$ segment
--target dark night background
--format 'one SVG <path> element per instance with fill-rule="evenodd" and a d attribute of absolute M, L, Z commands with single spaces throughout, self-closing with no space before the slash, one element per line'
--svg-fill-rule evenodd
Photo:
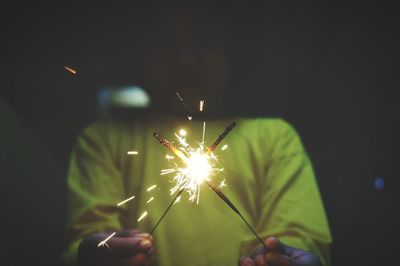
<path fill-rule="evenodd" d="M 246 36 L 238 40 L 239 48 L 236 52 L 242 66 L 236 75 L 238 89 L 231 105 L 237 114 L 252 116 L 282 116 L 297 128 L 314 163 L 334 238 L 332 249 L 333 265 L 395 265 L 398 259 L 399 224 L 398 159 L 399 144 L 397 140 L 400 120 L 399 63 L 398 56 L 400 20 L 396 2 L 365 3 L 313 3 L 304 1 L 293 3 L 257 1 L 254 7 L 243 10 L 233 27 L 243 26 Z M 0 265 L 59 265 L 62 245 L 65 214 L 65 180 L 69 154 L 75 137 L 84 126 L 96 119 L 96 92 L 103 87 L 135 84 L 139 72 L 135 57 L 136 36 L 143 15 L 137 2 L 110 5 L 69 1 L 47 4 L 34 1 L 28 4 L 15 3 L 9 7 L 3 2 L 0 14 L 1 43 L 0 108 L 0 160 L 1 206 Z M 63 69 L 65 65 L 74 67 L 79 72 L 74 76 Z M 383 189 L 377 189 L 374 182 L 379 177 L 386 183 Z"/>

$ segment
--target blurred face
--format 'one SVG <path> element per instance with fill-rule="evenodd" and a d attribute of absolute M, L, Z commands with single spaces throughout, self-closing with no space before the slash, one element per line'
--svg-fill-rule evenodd
<path fill-rule="evenodd" d="M 176 94 L 178 91 L 190 109 L 195 110 L 199 108 L 199 101 L 204 99 L 207 110 L 213 109 L 224 95 L 228 87 L 230 71 L 230 64 L 221 24 L 210 16 L 206 17 L 204 13 L 188 8 L 170 7 L 162 12 L 161 23 L 148 32 L 144 44 L 144 55 L 145 86 L 152 98 L 155 108 L 172 112 L 182 112 L 182 107 Z"/>

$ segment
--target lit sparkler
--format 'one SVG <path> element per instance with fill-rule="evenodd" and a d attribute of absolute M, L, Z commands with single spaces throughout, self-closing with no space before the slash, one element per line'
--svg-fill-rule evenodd
<path fill-rule="evenodd" d="M 179 143 L 179 148 L 176 147 L 170 142 L 164 138 L 158 133 L 154 133 L 154 137 L 164 146 L 182 160 L 184 166 L 161 170 L 161 175 L 174 173 L 175 175 L 173 179 L 175 181 L 175 185 L 171 190 L 171 194 L 177 193 L 176 195 L 152 229 L 150 235 L 154 232 L 162 220 L 173 205 L 180 201 L 182 192 L 187 191 L 189 194 L 189 200 L 199 202 L 200 194 L 200 187 L 203 182 L 211 182 L 211 176 L 222 171 L 224 169 L 217 168 L 212 164 L 211 160 L 216 160 L 216 157 L 211 153 L 222 140 L 232 130 L 235 125 L 235 122 L 228 126 L 225 130 L 218 138 L 211 148 L 205 148 L 204 144 L 205 122 L 203 124 L 203 139 L 198 148 L 193 148 L 186 142 L 185 138 L 175 134 Z M 167 159 L 173 159 L 173 156 L 166 156 Z M 223 180 L 219 189 L 225 185 Z"/>
<path fill-rule="evenodd" d="M 154 133 L 154 137 L 163 145 L 179 157 L 187 167 L 183 168 L 178 167 L 170 169 L 165 169 L 161 174 L 175 173 L 174 181 L 177 183 L 171 190 L 173 195 L 177 190 L 178 192 L 168 207 L 151 231 L 151 235 L 172 206 L 181 195 L 184 190 L 188 191 L 190 200 L 197 199 L 197 204 L 199 200 L 200 190 L 200 185 L 204 182 L 237 214 L 243 221 L 261 244 L 262 244 L 267 251 L 268 249 L 263 241 L 235 206 L 221 190 L 221 188 L 225 186 L 225 180 L 222 181 L 219 186 L 215 185 L 210 177 L 215 171 L 218 172 L 222 169 L 214 168 L 210 160 L 216 158 L 213 154 L 213 152 L 220 143 L 232 130 L 236 125 L 235 123 L 231 123 L 209 148 L 204 151 L 204 141 L 205 121 L 203 124 L 203 139 L 198 148 L 196 149 L 192 148 L 185 140 L 185 139 L 176 135 L 180 145 L 178 149 L 170 142 L 163 138 L 158 133 Z"/>

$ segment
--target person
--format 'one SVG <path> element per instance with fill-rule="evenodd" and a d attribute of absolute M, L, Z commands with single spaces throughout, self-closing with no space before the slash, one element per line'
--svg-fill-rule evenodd
<path fill-rule="evenodd" d="M 72 153 L 68 178 L 69 198 L 69 218 L 67 228 L 68 243 L 64 255 L 67 264 L 72 265 L 225 265 L 300 265 L 304 266 L 329 265 L 329 246 L 331 242 L 331 235 L 311 163 L 296 131 L 290 124 L 279 118 L 236 118 L 222 117 L 218 104 L 230 90 L 232 77 L 232 57 L 227 46 L 226 25 L 204 4 L 172 3 L 168 1 L 153 14 L 160 20 L 149 28 L 143 38 L 142 57 L 144 74 L 143 85 L 149 92 L 153 105 L 151 113 L 133 121 L 110 119 L 97 122 L 85 129 L 79 136 Z M 195 142 L 202 139 L 203 122 L 207 117 L 205 142 L 211 144 L 230 122 L 235 121 L 237 126 L 223 142 L 229 146 L 224 152 L 220 149 L 215 151 L 224 170 L 221 174 L 228 186 L 224 191 L 260 236 L 265 240 L 266 250 L 242 222 L 210 189 L 202 186 L 199 204 L 188 201 L 184 193 L 180 202 L 173 207 L 154 233 L 149 232 L 172 199 L 170 194 L 171 176 L 160 176 L 160 170 L 170 168 L 169 162 L 164 158 L 167 151 L 153 137 L 153 132 L 159 132 L 169 139 L 182 127 L 188 132 L 187 139 Z M 208 114 L 192 112 L 193 119 L 189 120 L 187 116 L 191 107 L 198 106 L 200 99 L 204 99 Z M 120 206 L 116 203 L 134 195 L 134 199 Z M 140 153 L 135 156 L 127 156 L 127 151 L 134 149 Z M 186 105 L 182 105 L 176 94 L 178 90 Z M 138 219 L 146 210 L 148 216 Z M 113 237 L 104 242 L 113 231 Z M 155 184 L 155 189 L 146 191 Z"/>

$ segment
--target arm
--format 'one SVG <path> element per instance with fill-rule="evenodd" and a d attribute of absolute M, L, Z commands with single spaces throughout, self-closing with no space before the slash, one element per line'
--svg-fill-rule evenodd
<path fill-rule="evenodd" d="M 117 207 L 116 203 L 125 197 L 122 175 L 116 166 L 116 156 L 112 154 L 112 144 L 110 140 L 107 124 L 103 123 L 99 123 L 91 126 L 84 130 L 78 139 L 72 153 L 68 177 L 68 193 L 69 198 L 67 232 L 67 247 L 65 251 L 64 256 L 67 265 L 75 265 L 78 251 L 78 247 L 84 238 L 87 244 L 102 236 L 98 233 L 118 231 L 123 228 L 122 219 L 123 214 L 122 209 Z M 96 242 L 91 244 L 97 247 Z M 80 250 L 85 250 L 81 245 Z"/>
<path fill-rule="evenodd" d="M 294 129 L 284 121 L 280 120 L 277 124 L 277 129 L 276 134 L 272 140 L 274 142 L 267 160 L 269 162 L 266 166 L 265 177 L 262 182 L 262 189 L 260 195 L 256 196 L 260 208 L 258 217 L 255 217 L 256 224 L 255 225 L 260 234 L 266 238 L 274 235 L 287 245 L 294 248 L 311 252 L 319 257 L 323 265 L 329 265 L 329 246 L 331 239 L 329 228 L 312 166 L 310 161 L 302 145 L 300 138 Z M 243 245 L 242 254 L 249 254 L 256 247 L 257 243 L 253 241 L 249 241 Z"/>

